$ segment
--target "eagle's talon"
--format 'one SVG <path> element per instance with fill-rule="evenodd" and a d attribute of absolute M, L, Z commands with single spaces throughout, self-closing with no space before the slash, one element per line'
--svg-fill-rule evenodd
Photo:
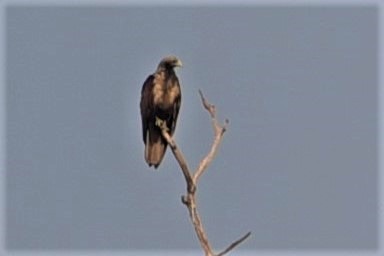
<path fill-rule="evenodd" d="M 156 115 L 155 120 L 155 125 L 159 127 L 161 127 L 163 122 L 163 120 L 162 120 L 158 117 Z"/>
<path fill-rule="evenodd" d="M 165 129 L 168 133 L 169 130 L 166 124 L 166 121 L 156 116 L 155 119 L 155 125 L 161 129 Z"/>

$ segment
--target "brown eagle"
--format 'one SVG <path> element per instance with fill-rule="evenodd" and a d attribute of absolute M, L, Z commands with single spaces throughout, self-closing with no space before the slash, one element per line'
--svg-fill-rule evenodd
<path fill-rule="evenodd" d="M 175 67 L 181 67 L 182 65 L 181 61 L 176 56 L 167 56 L 161 60 L 154 74 L 149 75 L 142 87 L 140 106 L 142 122 L 142 134 L 145 147 L 145 159 L 149 166 L 153 165 L 156 169 L 161 162 L 164 156 L 166 150 L 167 144 L 166 140 L 162 137 L 161 130 L 157 125 L 158 121 L 166 122 L 170 135 L 174 133 L 181 102 L 181 91 L 179 81 L 174 70 Z"/>

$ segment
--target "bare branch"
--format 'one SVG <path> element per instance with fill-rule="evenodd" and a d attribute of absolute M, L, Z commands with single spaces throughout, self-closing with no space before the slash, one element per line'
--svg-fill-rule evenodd
<path fill-rule="evenodd" d="M 160 127 L 161 129 L 162 135 L 169 145 L 173 153 L 181 168 L 187 184 L 187 189 L 188 193 L 194 193 L 196 189 L 195 183 L 194 183 L 185 159 L 182 153 L 178 148 L 175 142 L 168 132 L 168 129 L 165 122 L 162 123 L 164 124 Z"/>
<path fill-rule="evenodd" d="M 212 124 L 214 131 L 214 140 L 212 144 L 211 149 L 204 159 L 203 158 L 193 176 L 193 179 L 196 184 L 197 182 L 200 177 L 214 158 L 217 152 L 219 146 L 222 140 L 222 137 L 224 133 L 229 122 L 227 118 L 225 121 L 225 124 L 221 126 L 218 122 L 216 116 L 216 111 L 214 105 L 210 104 L 206 99 L 203 94 L 201 90 L 199 90 L 199 93 L 204 107 L 209 113 L 212 119 Z"/>
<path fill-rule="evenodd" d="M 206 234 L 199 214 L 197 210 L 196 191 L 197 184 L 199 179 L 215 156 L 222 140 L 223 135 L 226 130 L 229 121 L 226 119 L 223 125 L 220 125 L 216 118 L 216 113 L 215 106 L 211 104 L 204 98 L 203 93 L 199 90 L 203 106 L 209 113 L 212 119 L 212 125 L 214 129 L 214 140 L 210 150 L 207 155 L 203 158 L 193 176 L 187 165 L 186 160 L 173 139 L 168 132 L 169 130 L 166 125 L 166 122 L 163 122 L 157 126 L 161 129 L 162 135 L 169 145 L 175 157 L 181 168 L 187 184 L 187 194 L 182 196 L 182 202 L 188 209 L 190 218 L 195 230 L 197 236 L 206 256 L 221 256 L 232 250 L 250 236 L 250 232 L 234 242 L 222 252 L 216 255 L 213 251 Z"/>
<path fill-rule="evenodd" d="M 160 127 L 163 136 L 169 145 L 183 172 L 187 185 L 187 195 L 182 196 L 182 202 L 188 209 L 191 221 L 194 227 L 197 236 L 206 256 L 214 256 L 214 254 L 207 237 L 202 224 L 201 219 L 196 208 L 196 200 L 195 196 L 196 188 L 196 184 L 193 180 L 188 168 L 185 160 L 182 153 L 178 148 L 175 142 L 168 132 L 165 121 Z"/>
<path fill-rule="evenodd" d="M 190 200 L 189 199 L 190 204 L 187 207 L 189 211 L 190 217 L 194 227 L 197 236 L 204 251 L 206 256 L 214 256 L 214 253 L 209 242 L 208 238 L 206 234 L 200 217 L 198 212 L 196 208 L 197 206 L 196 199 L 194 194 L 189 194 Z"/>
<path fill-rule="evenodd" d="M 200 90 L 199 89 L 199 93 L 204 107 L 210 114 L 213 119 L 215 116 L 215 106 L 211 104 L 207 101 L 203 95 L 202 91 Z"/>
<path fill-rule="evenodd" d="M 237 246 L 248 238 L 251 234 L 251 232 L 249 232 L 242 237 L 236 241 L 234 242 L 229 246 L 222 252 L 218 254 L 217 255 L 217 256 L 221 256 L 226 254 L 230 251 L 232 250 Z"/>

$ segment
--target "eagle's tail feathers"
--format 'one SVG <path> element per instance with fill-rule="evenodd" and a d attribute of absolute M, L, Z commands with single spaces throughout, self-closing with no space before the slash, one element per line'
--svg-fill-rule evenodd
<path fill-rule="evenodd" d="M 145 146 L 145 159 L 149 166 L 151 167 L 152 165 L 157 169 L 161 162 L 164 156 L 166 149 L 166 143 L 163 142 L 161 138 L 160 138 L 156 141 L 152 141 L 152 143 L 149 139 L 148 140 L 149 136 L 147 136 L 147 142 Z"/>

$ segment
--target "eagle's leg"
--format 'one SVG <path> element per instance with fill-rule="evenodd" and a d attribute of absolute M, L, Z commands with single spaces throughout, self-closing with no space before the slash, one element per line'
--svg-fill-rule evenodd
<path fill-rule="evenodd" d="M 166 124 L 166 121 L 156 116 L 155 119 L 155 125 L 161 129 L 165 129 L 168 133 L 169 129 Z"/>

